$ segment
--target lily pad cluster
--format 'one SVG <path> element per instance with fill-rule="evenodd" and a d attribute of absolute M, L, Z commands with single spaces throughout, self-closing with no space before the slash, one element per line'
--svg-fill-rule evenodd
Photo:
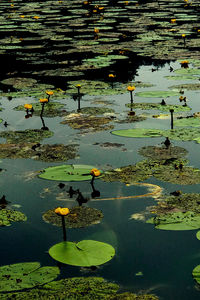
<path fill-rule="evenodd" d="M 1 209 L 0 212 L 0 226 L 10 226 L 13 222 L 17 222 L 26 221 L 27 219 L 26 215 L 19 211 L 10 209 Z"/>
<path fill-rule="evenodd" d="M 187 155 L 188 153 L 189 152 L 185 149 L 181 147 L 177 146 L 173 146 L 167 147 L 163 145 L 157 146 L 145 146 L 140 149 L 139 149 L 138 153 L 143 156 L 144 156 L 153 160 L 168 160 L 173 158 L 178 159 L 179 159 Z"/>
<path fill-rule="evenodd" d="M 80 228 L 99 223 L 103 217 L 103 213 L 99 210 L 94 208 L 81 206 L 79 207 L 75 207 L 70 209 L 70 213 L 65 217 L 65 223 L 67 228 Z M 45 222 L 61 227 L 62 225 L 62 221 L 60 217 L 55 213 L 54 209 L 52 209 L 45 212 L 42 217 Z"/>
<path fill-rule="evenodd" d="M 6 139 L 7 143 L 14 144 L 18 143 L 22 143 L 23 144 L 25 140 L 28 143 L 39 143 L 42 139 L 51 137 L 52 135 L 53 137 L 53 132 L 44 130 L 36 129 L 27 129 L 23 131 L 5 131 L 0 133 L 0 137 Z"/>
<path fill-rule="evenodd" d="M 90 299 L 98 300 L 102 299 L 106 300 L 111 299 L 117 299 L 150 300 L 158 300 L 158 297 L 154 295 L 148 294 L 118 293 L 119 287 L 116 283 L 107 282 L 104 278 L 98 277 L 76 277 L 63 279 L 47 283 L 42 286 L 30 289 L 26 291 L 5 293 L 0 293 L 1 299 L 6 300 L 10 298 L 21 300 L 49 298 L 54 299 L 61 299 L 59 300 L 70 299 L 75 300 L 80 298 L 85 300 Z"/>
<path fill-rule="evenodd" d="M 5 292 L 29 289 L 39 285 L 42 285 L 53 280 L 58 276 L 60 272 L 58 267 L 41 267 L 40 262 L 26 262 L 20 263 L 10 265 L 0 266 L 0 292 Z"/>

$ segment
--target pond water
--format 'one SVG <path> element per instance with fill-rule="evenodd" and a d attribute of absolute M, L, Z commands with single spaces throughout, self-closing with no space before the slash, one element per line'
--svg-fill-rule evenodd
<path fill-rule="evenodd" d="M 174 129 L 179 128 L 177 121 L 199 112 L 199 60 L 191 58 L 188 68 L 183 68 L 176 59 L 176 53 L 172 54 L 173 61 L 160 60 L 159 54 L 153 50 L 157 60 L 149 58 L 147 54 L 138 58 L 134 52 L 130 51 L 128 59 L 116 60 L 114 64 L 96 67 L 96 60 L 85 67 L 83 60 L 108 51 L 106 55 L 110 54 L 118 55 L 107 46 L 101 48 L 102 44 L 94 38 L 92 21 L 97 22 L 93 15 L 87 16 L 87 10 L 91 13 L 91 9 L 83 7 L 81 1 L 75 1 L 75 9 L 70 11 L 69 3 L 47 1 L 48 9 L 42 4 L 37 8 L 38 1 L 31 1 L 23 7 L 22 2 L 13 0 L 8 8 L 4 0 L 0 6 L 4 23 L 0 27 L 0 34 L 2 42 L 1 53 L 1 60 L 7 60 L 8 69 L 1 71 L 1 83 L 0 140 L 0 179 L 1 189 L 0 198 L 4 196 L 9 203 L 5 208 L 20 211 L 27 216 L 26 222 L 14 222 L 9 226 L 0 226 L 0 239 L 1 247 L 0 266 L 25 262 L 40 262 L 42 266 L 57 266 L 57 262 L 48 254 L 49 248 L 63 240 L 62 228 L 45 222 L 42 217 L 45 212 L 58 206 L 72 208 L 79 205 L 75 197 L 70 198 L 68 191 L 71 187 L 75 190 L 79 189 L 89 201 L 84 206 L 101 210 L 104 216 L 100 223 L 82 228 L 67 228 L 67 240 L 77 242 L 83 240 L 94 240 L 108 243 L 115 248 L 116 253 L 113 259 L 94 270 L 65 264 L 59 264 L 60 272 L 58 279 L 76 277 L 97 276 L 118 284 L 121 292 L 153 294 L 164 300 L 179 299 L 199 299 L 199 288 L 192 275 L 192 270 L 200 263 L 200 243 L 196 236 L 198 226 L 191 230 L 162 230 L 145 221 L 156 215 L 152 212 L 152 206 L 157 206 L 161 200 L 172 192 L 181 190 L 182 194 L 189 193 L 200 194 L 199 180 L 195 180 L 195 173 L 200 170 L 198 132 L 195 138 L 189 135 L 176 138 L 165 133 L 151 137 L 135 137 L 115 135 L 115 130 L 136 129 L 171 130 L 171 114 L 169 110 L 156 109 L 134 106 L 138 103 L 161 103 L 163 98 L 168 105 L 178 105 L 179 111 L 174 111 Z M 101 177 L 94 180 L 94 189 L 100 192 L 100 196 L 92 198 L 91 194 L 93 190 L 90 180 L 78 181 L 47 180 L 37 177 L 45 168 L 63 165 L 88 165 L 100 169 L 102 174 L 126 166 L 138 164 L 147 159 L 140 152 L 143 147 L 154 146 L 165 149 L 163 143 L 168 135 L 170 139 L 172 148 L 179 147 L 178 154 L 183 148 L 187 155 L 178 157 L 184 165 L 183 170 L 189 166 L 195 170 L 191 175 L 191 180 L 182 172 L 170 180 L 166 175 L 169 170 L 162 167 L 168 163 L 167 158 L 161 164 L 162 169 L 157 170 L 146 177 L 144 170 L 140 178 L 131 179 L 128 174 L 127 179 L 105 180 Z M 121 26 L 136 13 L 134 2 L 128 11 L 120 1 L 113 5 L 113 1 L 96 2 L 95 5 L 104 5 L 111 14 L 118 16 L 118 9 L 121 13 Z M 48 151 L 41 147 L 47 145 L 63 144 L 73 146 L 73 156 L 60 160 L 54 160 L 53 152 L 43 160 L 42 155 Z M 17 131 L 27 130 L 36 129 L 52 136 L 29 141 L 27 135 L 21 141 L 17 140 Z M 105 34 L 98 38 L 118 38 L 117 33 L 124 33 L 118 23 L 114 26 L 116 33 L 111 34 L 114 27 L 108 28 L 106 22 L 100 25 Z M 40 117 L 41 104 L 38 99 L 46 97 L 46 89 L 54 92 L 48 103 L 44 105 L 44 116 Z M 93 54 L 87 48 L 88 44 L 81 44 L 75 49 L 76 42 L 85 40 L 100 43 Z M 61 109 L 49 116 L 46 112 L 49 103 L 63 103 Z M 26 103 L 39 104 L 39 110 L 35 109 L 31 117 L 26 117 L 29 113 L 23 108 Z M 151 1 L 139 1 L 141 8 L 137 13 L 145 15 L 145 2 L 147 2 L 147 15 L 151 10 Z M 133 86 L 137 87 L 133 93 L 133 106 L 130 106 L 130 94 L 126 87 Z M 182 78 L 174 81 L 173 76 L 183 75 L 184 71 L 193 77 L 189 79 Z M 161 92 L 159 96 L 153 97 L 149 93 L 142 97 L 140 92 Z M 10 46 L 7 40 L 10 36 L 10 28 L 15 28 Z M 15 133 L 10 141 L 3 135 L 11 131 Z M 80 108 L 78 112 L 78 87 L 80 82 Z M 187 98 L 186 105 L 178 100 L 181 95 Z M 151 195 L 152 189 L 158 188 L 161 193 Z M 21 47 L 15 39 L 19 37 L 23 38 Z M 113 49 L 119 50 L 120 46 L 113 41 Z M 86 37 L 88 28 L 92 28 L 92 35 Z M 176 94 L 167 96 L 162 92 L 176 92 Z M 19 20 L 11 9 L 15 6 Z M 108 74 L 116 74 L 113 80 L 109 79 Z M 57 17 L 64 35 L 58 29 Z M 130 116 L 130 110 L 135 110 L 135 116 Z M 98 125 L 98 118 L 106 122 Z M 189 74 L 190 70 L 196 70 L 195 75 Z M 161 0 L 160 5 L 165 7 L 166 2 Z M 19 85 L 28 78 L 28 84 Z M 94 107 L 98 113 L 87 110 Z M 64 189 L 58 186 L 61 182 L 65 185 Z M 189 125 L 184 128 L 198 128 Z M 113 20 L 109 17 L 110 27 Z M 193 9 L 196 13 L 195 0 Z M 45 52 L 41 45 L 47 47 Z M 33 151 L 34 146 L 40 150 Z M 31 15 L 31 19 L 23 21 Z M 160 17 L 163 25 L 165 20 Z M 73 17 L 73 23 L 68 21 Z M 35 23 L 41 18 L 41 23 Z M 30 83 L 30 78 L 36 80 Z M 136 121 L 136 117 L 143 118 Z M 82 11 L 76 12 L 81 7 Z M 76 41 L 72 44 L 73 37 Z M 96 86 L 92 85 L 97 80 Z M 148 165 L 146 172 L 150 169 Z"/>

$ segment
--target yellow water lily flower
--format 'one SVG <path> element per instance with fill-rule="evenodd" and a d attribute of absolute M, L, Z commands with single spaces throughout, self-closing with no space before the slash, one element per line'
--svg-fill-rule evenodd
<path fill-rule="evenodd" d="M 131 92 L 135 90 L 136 89 L 135 86 L 129 86 L 128 85 L 127 90 Z"/>
<path fill-rule="evenodd" d="M 48 103 L 48 99 L 46 98 L 42 98 L 38 101 L 40 101 L 40 103 Z"/>
<path fill-rule="evenodd" d="M 27 109 L 32 109 L 32 105 L 30 104 L 24 104 L 24 108 Z"/>
<path fill-rule="evenodd" d="M 117 76 L 113 74 L 109 74 L 108 77 L 111 78 L 115 78 Z"/>
<path fill-rule="evenodd" d="M 173 24 L 176 23 L 176 19 L 174 18 L 175 19 L 171 19 L 171 23 Z"/>
<path fill-rule="evenodd" d="M 99 29 L 98 28 L 94 28 L 94 32 L 97 33 L 99 33 Z"/>
<path fill-rule="evenodd" d="M 94 168 L 92 170 L 91 168 L 90 174 L 96 177 L 100 176 L 101 174 L 101 173 L 98 169 Z"/>
<path fill-rule="evenodd" d="M 46 94 L 49 95 L 49 96 L 54 94 L 54 92 L 52 91 L 46 91 Z"/>
<path fill-rule="evenodd" d="M 64 216 L 68 215 L 70 212 L 71 211 L 67 208 L 63 208 L 59 207 L 55 209 L 54 212 L 59 215 Z"/>

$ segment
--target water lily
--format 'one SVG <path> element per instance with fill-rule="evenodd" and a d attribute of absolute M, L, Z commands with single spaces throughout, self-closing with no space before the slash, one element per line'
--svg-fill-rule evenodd
<path fill-rule="evenodd" d="M 95 177 L 97 177 L 101 175 L 101 173 L 98 169 L 94 168 L 92 170 L 91 168 L 90 174 L 94 176 Z"/>
<path fill-rule="evenodd" d="M 174 18 L 172 19 L 171 20 L 172 25 L 173 24 L 176 23 L 176 19 Z"/>
<path fill-rule="evenodd" d="M 54 210 L 57 215 L 61 216 L 62 220 L 63 236 L 63 240 L 66 241 L 66 233 L 65 220 L 65 216 L 67 216 L 70 212 L 68 208 L 63 208 L 59 207 Z"/>
<path fill-rule="evenodd" d="M 181 66 L 181 67 L 188 68 L 189 66 L 188 67 L 189 61 L 187 60 L 182 61 L 180 62 Z"/>
<path fill-rule="evenodd" d="M 32 109 L 32 105 L 30 104 L 24 104 L 24 108 L 28 110 L 31 109 Z"/>
<path fill-rule="evenodd" d="M 127 89 L 130 93 L 131 99 L 131 105 L 133 102 L 133 91 L 136 89 L 135 86 L 128 86 Z"/>
<path fill-rule="evenodd" d="M 50 95 L 51 96 L 55 93 L 52 91 L 48 91 L 47 89 L 46 93 L 48 96 L 48 103 L 50 99 Z"/>
<path fill-rule="evenodd" d="M 40 103 L 48 103 L 48 99 L 46 98 L 42 98 L 38 101 L 40 101 Z"/>

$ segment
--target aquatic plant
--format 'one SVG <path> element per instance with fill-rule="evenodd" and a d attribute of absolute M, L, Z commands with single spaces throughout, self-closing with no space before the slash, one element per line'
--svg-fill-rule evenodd
<path fill-rule="evenodd" d="M 62 222 L 63 236 L 63 240 L 66 241 L 66 233 L 65 220 L 65 216 L 67 216 L 70 212 L 71 211 L 67 208 L 63 208 L 59 207 L 54 210 L 54 211 L 57 215 L 61 217 Z"/>
<path fill-rule="evenodd" d="M 43 116 L 44 108 L 45 104 L 48 103 L 49 100 L 46 98 L 40 98 L 40 100 L 39 100 L 42 105 L 42 107 L 41 111 L 40 116 Z"/>
<path fill-rule="evenodd" d="M 84 240 L 77 243 L 71 242 L 62 242 L 57 244 L 53 246 L 49 249 L 49 253 L 52 258 L 62 263 L 77 266 L 87 267 L 96 266 L 103 264 L 109 261 L 114 257 L 115 253 L 115 249 L 110 245 L 106 243 L 101 242 L 92 240 Z"/>
<path fill-rule="evenodd" d="M 19 211 L 10 209 L 5 209 L 5 208 L 0 210 L 0 226 L 9 226 L 13 223 L 11 222 L 17 222 L 26 221 L 27 219 L 26 215 Z"/>

